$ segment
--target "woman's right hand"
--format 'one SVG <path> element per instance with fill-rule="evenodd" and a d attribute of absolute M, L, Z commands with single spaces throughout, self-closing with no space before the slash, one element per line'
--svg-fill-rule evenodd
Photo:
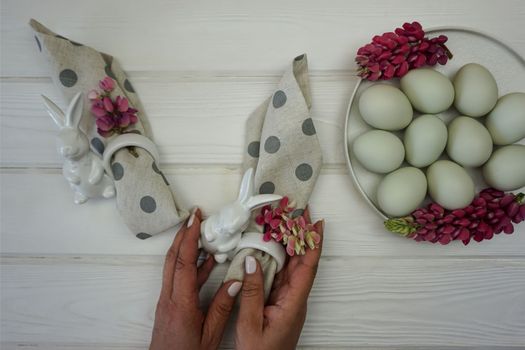
<path fill-rule="evenodd" d="M 255 258 L 248 256 L 245 261 L 245 273 L 240 298 L 240 305 L 235 334 L 236 349 L 295 349 L 301 333 L 306 317 L 307 299 L 314 281 L 320 257 L 323 237 L 324 221 L 319 221 L 314 225 L 321 238 L 321 242 L 318 249 L 312 250 L 308 249 L 305 255 L 291 257 L 288 263 L 276 277 L 273 286 L 267 305 L 264 304 L 264 284 L 261 266 Z M 306 219 L 310 221 L 308 211 L 306 211 Z"/>

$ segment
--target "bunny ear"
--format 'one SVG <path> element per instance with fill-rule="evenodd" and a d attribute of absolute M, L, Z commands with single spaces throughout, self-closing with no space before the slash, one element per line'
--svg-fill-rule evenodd
<path fill-rule="evenodd" d="M 47 97 L 43 95 L 42 96 L 46 109 L 48 113 L 54 121 L 59 128 L 63 128 L 65 125 L 65 116 L 62 110 L 52 101 Z"/>
<path fill-rule="evenodd" d="M 79 124 L 82 117 L 83 105 L 82 93 L 78 92 L 71 101 L 66 114 L 66 124 L 68 127 L 77 128 Z"/>
<path fill-rule="evenodd" d="M 240 188 L 238 199 L 238 201 L 242 203 L 246 203 L 252 195 L 253 193 L 254 181 L 253 168 L 248 168 L 250 169 L 247 169 L 243 176 Z"/>
<path fill-rule="evenodd" d="M 264 195 L 259 195 L 249 198 L 247 202 L 243 203 L 250 209 L 248 210 L 253 210 L 257 208 L 278 200 L 282 199 L 282 196 L 273 194 L 262 194 Z"/>

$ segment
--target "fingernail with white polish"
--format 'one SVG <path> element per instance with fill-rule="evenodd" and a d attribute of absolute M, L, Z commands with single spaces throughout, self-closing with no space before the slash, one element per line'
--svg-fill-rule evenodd
<path fill-rule="evenodd" d="M 252 256 L 247 256 L 245 259 L 245 270 L 247 274 L 253 274 L 256 270 L 256 261 L 254 257 Z"/>
<path fill-rule="evenodd" d="M 191 227 L 193 223 L 195 218 L 195 214 L 197 209 L 196 208 L 192 210 L 190 217 L 187 223 L 187 227 L 189 228 Z"/>
<path fill-rule="evenodd" d="M 239 292 L 242 286 L 242 283 L 238 281 L 232 283 L 228 289 L 227 292 L 230 297 L 235 297 Z"/>

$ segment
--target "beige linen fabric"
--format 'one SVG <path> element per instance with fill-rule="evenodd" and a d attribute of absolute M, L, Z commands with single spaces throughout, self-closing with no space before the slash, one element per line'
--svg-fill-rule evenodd
<path fill-rule="evenodd" d="M 252 114 L 249 118 L 246 125 L 246 149 L 244 153 L 243 167 L 246 169 L 251 167 L 255 169 L 255 187 L 259 193 L 274 193 L 289 197 L 295 204 L 296 210 L 293 215 L 301 215 L 307 204 L 321 169 L 322 161 L 322 155 L 314 124 L 310 114 L 311 100 L 308 72 L 308 67 L 306 55 L 302 55 L 295 58 L 291 65 L 283 75 L 273 95 L 262 103 Z M 265 293 L 268 297 L 276 269 L 276 263 L 274 259 L 262 252 L 252 249 L 242 249 L 233 259 L 224 281 L 235 279 L 242 280 L 244 272 L 244 258 L 248 255 L 255 256 L 262 265 L 265 276 Z M 252 222 L 248 230 L 261 232 L 261 227 Z"/>
<path fill-rule="evenodd" d="M 38 50 L 48 62 L 52 80 L 60 91 L 65 101 L 69 102 L 78 91 L 83 92 L 84 110 L 80 127 L 87 134 L 92 150 L 101 157 L 108 142 L 117 136 L 106 138 L 98 135 L 94 118 L 89 110 L 91 106 L 86 95 L 92 89 L 98 89 L 98 82 L 107 75 L 117 82 L 111 97 L 119 95 L 127 97 L 132 107 L 138 110 L 139 121 L 127 130 L 152 138 L 150 127 L 146 115 L 134 88 L 116 60 L 111 56 L 56 34 L 32 18 L 30 24 L 34 31 L 34 36 Z M 127 147 L 117 151 L 112 161 L 112 167 L 117 195 L 117 206 L 124 222 L 138 238 L 145 239 L 174 227 L 187 217 L 187 212 L 178 209 L 168 183 L 150 154 L 142 148 L 135 147 L 132 153 Z"/>
<path fill-rule="evenodd" d="M 126 148 L 115 153 L 111 166 L 117 192 L 117 206 L 122 218 L 130 230 L 135 234 L 137 238 L 144 239 L 173 228 L 183 221 L 187 216 L 186 212 L 178 210 L 175 197 L 170 189 L 168 181 L 155 162 L 151 155 L 144 149 L 135 147 L 135 152 L 129 152 Z"/>

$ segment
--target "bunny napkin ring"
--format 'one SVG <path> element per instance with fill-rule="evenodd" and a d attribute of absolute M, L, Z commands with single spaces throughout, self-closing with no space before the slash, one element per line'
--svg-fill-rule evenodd
<path fill-rule="evenodd" d="M 249 168 L 244 174 L 237 200 L 225 206 L 217 213 L 204 220 L 201 224 L 201 235 L 200 244 L 208 253 L 213 254 L 215 259 L 218 263 L 222 263 L 229 259 L 231 259 L 240 248 L 255 248 L 262 250 L 275 257 L 280 269 L 284 263 L 285 255 L 284 248 L 279 244 L 275 242 L 264 242 L 260 233 L 246 233 L 248 239 L 244 239 L 243 231 L 247 229 L 251 216 L 251 211 L 255 209 L 271 203 L 280 200 L 283 196 L 272 194 L 254 195 L 254 168 Z M 260 246 L 265 246 L 261 249 Z"/>
<path fill-rule="evenodd" d="M 115 196 L 115 188 L 112 179 L 105 174 L 104 167 L 100 158 L 93 153 L 90 149 L 89 142 L 87 136 L 80 130 L 79 125 L 82 116 L 83 106 L 83 101 L 81 91 L 72 98 L 65 114 L 55 103 L 45 96 L 42 96 L 48 113 L 54 121 L 60 130 L 56 140 L 57 150 L 64 160 L 63 169 L 63 175 L 69 183 L 74 192 L 74 202 L 77 204 L 85 203 L 89 198 L 101 197 L 110 198 Z"/>

